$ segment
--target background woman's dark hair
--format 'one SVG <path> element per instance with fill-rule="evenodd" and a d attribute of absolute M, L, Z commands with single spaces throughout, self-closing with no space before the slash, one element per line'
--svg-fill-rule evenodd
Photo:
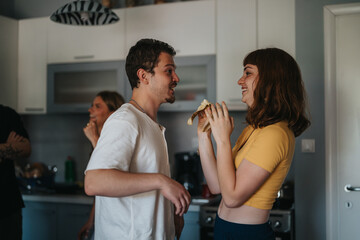
<path fill-rule="evenodd" d="M 95 95 L 101 97 L 107 106 L 110 112 L 116 111 L 121 105 L 125 102 L 123 98 L 118 92 L 114 91 L 102 91 Z"/>
<path fill-rule="evenodd" d="M 295 136 L 298 136 L 310 126 L 310 122 L 307 115 L 306 102 L 306 95 L 299 67 L 294 58 L 284 51 L 277 48 L 268 48 L 254 51 L 247 55 L 243 61 L 243 65 L 249 64 L 256 65 L 259 73 L 259 78 L 254 93 L 254 103 L 249 109 L 246 118 L 247 122 L 255 127 L 264 127 L 284 120 L 288 121 L 289 128 L 294 132 Z"/>
<path fill-rule="evenodd" d="M 141 68 L 150 73 L 154 74 L 153 68 L 157 66 L 158 62 L 158 58 L 161 52 L 169 53 L 171 56 L 175 56 L 176 52 L 170 45 L 161 41 L 153 39 L 140 39 L 134 46 L 130 48 L 128 55 L 126 59 L 126 64 L 125 66 L 127 75 L 132 89 L 136 88 L 138 84 L 139 80 L 137 75 L 137 71 Z"/>

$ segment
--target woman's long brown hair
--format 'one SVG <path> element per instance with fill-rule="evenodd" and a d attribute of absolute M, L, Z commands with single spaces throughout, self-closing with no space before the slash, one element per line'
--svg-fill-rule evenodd
<path fill-rule="evenodd" d="M 299 67 L 294 58 L 284 51 L 277 48 L 267 48 L 254 51 L 247 55 L 243 61 L 243 65 L 249 64 L 256 65 L 259 73 L 259 78 L 254 93 L 254 103 L 249 109 L 246 118 L 247 123 L 257 128 L 264 127 L 284 120 L 288 122 L 289 128 L 293 131 L 295 136 L 298 136 L 310 126 L 310 122 L 307 115 L 306 102 L 306 95 Z"/>
<path fill-rule="evenodd" d="M 101 91 L 95 96 L 100 96 L 107 106 L 110 112 L 116 111 L 124 102 L 124 100 L 123 98 L 118 92 L 114 91 Z"/>

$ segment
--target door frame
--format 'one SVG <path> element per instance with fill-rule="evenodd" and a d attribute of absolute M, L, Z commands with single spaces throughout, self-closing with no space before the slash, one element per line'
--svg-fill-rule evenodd
<path fill-rule="evenodd" d="M 324 19 L 324 78 L 325 112 L 325 159 L 326 181 L 326 240 L 337 240 L 338 232 L 338 218 L 339 214 L 338 209 L 338 187 L 337 183 L 338 179 L 337 172 L 337 123 L 336 100 L 336 24 L 336 17 L 342 15 L 360 13 L 360 3 L 349 3 L 351 4 L 328 5 L 323 7 Z"/>

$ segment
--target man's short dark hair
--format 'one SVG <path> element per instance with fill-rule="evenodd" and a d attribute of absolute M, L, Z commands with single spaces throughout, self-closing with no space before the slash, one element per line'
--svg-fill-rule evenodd
<path fill-rule="evenodd" d="M 137 71 L 141 68 L 148 72 L 154 74 L 154 67 L 156 67 L 158 63 L 158 58 L 160 53 L 164 52 L 170 54 L 171 56 L 175 56 L 176 52 L 173 47 L 166 43 L 158 40 L 152 39 L 141 39 L 132 47 L 130 49 L 126 59 L 126 64 L 125 66 L 127 75 L 132 89 L 138 87 L 139 80 L 137 75 Z"/>

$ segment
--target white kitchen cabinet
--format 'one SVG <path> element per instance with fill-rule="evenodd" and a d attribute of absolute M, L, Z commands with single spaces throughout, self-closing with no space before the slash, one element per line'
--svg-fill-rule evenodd
<path fill-rule="evenodd" d="M 207 0 L 205 1 L 194 1 L 151 5 L 126 9 L 126 48 L 128 49 L 132 46 L 139 40 L 143 38 L 153 38 L 169 43 L 176 51 L 178 56 L 205 55 L 215 54 L 215 0 Z"/>
<path fill-rule="evenodd" d="M 217 82 L 216 86 L 217 90 L 217 102 L 225 101 L 230 111 L 231 110 L 246 110 L 247 106 L 241 102 L 241 87 L 237 84 L 237 80 L 241 77 L 243 70 L 243 59 L 246 55 L 248 53 L 256 48 L 256 1 L 252 0 L 244 0 L 240 1 L 236 0 L 217 0 L 216 4 L 217 14 L 216 30 L 217 32 L 217 68 L 216 66 Z"/>
<path fill-rule="evenodd" d="M 216 10 L 217 18 L 216 25 L 217 69 L 217 102 L 225 101 L 230 110 L 247 110 L 247 105 L 241 102 L 242 95 L 241 88 L 237 83 L 243 72 L 243 58 L 250 52 L 258 48 L 275 47 L 283 49 L 293 56 L 295 56 L 295 0 L 244 0 L 240 1 L 234 0 L 216 0 Z"/>
<path fill-rule="evenodd" d="M 275 47 L 280 48 L 284 50 L 294 57 L 295 57 L 295 0 L 258 0 L 258 48 Z"/>
<path fill-rule="evenodd" d="M 0 38 L 0 98 L 0 104 L 8 106 L 14 109 L 18 108 L 17 107 L 17 59 L 18 47 L 17 43 L 18 35 L 18 22 L 17 20 L 1 16 L 0 17 L 0 27 L 1 31 Z"/>
<path fill-rule="evenodd" d="M 19 39 L 18 43 L 19 48 L 18 55 L 18 113 L 46 113 L 46 63 L 46 49 L 47 43 L 46 30 L 47 24 L 50 20 L 47 18 L 32 18 L 34 19 L 19 20 Z"/>
<path fill-rule="evenodd" d="M 112 10 L 119 16 L 120 21 L 112 24 L 97 26 L 77 26 L 61 24 L 49 21 L 48 26 L 48 63 L 67 63 L 78 62 L 101 61 L 109 61 L 125 59 L 127 53 L 125 50 L 125 24 L 124 9 Z"/>

